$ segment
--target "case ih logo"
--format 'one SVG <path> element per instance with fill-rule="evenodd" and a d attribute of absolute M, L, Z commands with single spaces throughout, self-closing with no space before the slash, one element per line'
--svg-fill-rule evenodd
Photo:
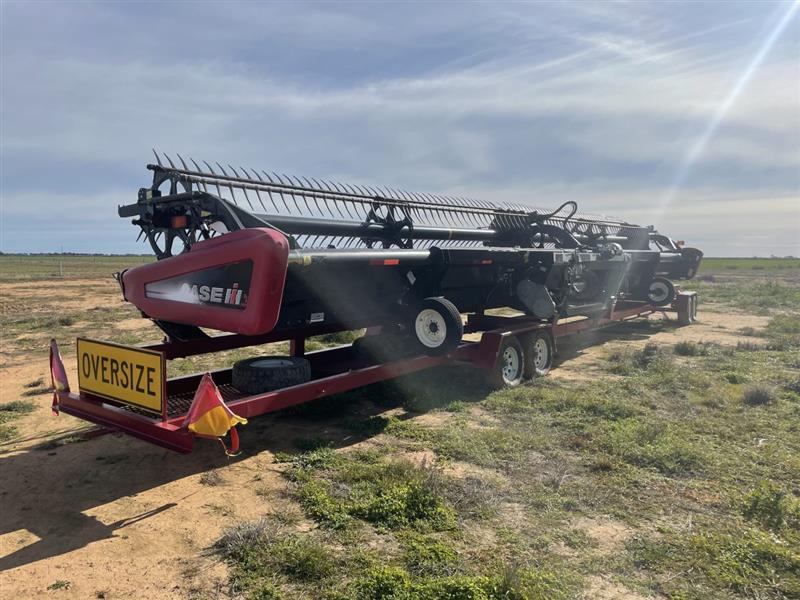
<path fill-rule="evenodd" d="M 231 305 L 243 305 L 246 301 L 244 290 L 239 288 L 239 283 L 235 283 L 229 288 L 225 288 L 213 286 L 183 283 L 180 292 L 182 294 L 190 294 L 200 303 L 211 303 Z"/>
<path fill-rule="evenodd" d="M 146 284 L 145 291 L 147 297 L 162 300 L 192 304 L 206 304 L 235 309 L 244 309 L 246 306 L 252 271 L 252 262 L 248 260 L 218 267 L 200 270 Z"/>

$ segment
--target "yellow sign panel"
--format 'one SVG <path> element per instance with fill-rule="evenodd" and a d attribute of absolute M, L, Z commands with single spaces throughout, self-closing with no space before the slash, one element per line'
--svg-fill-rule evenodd
<path fill-rule="evenodd" d="M 165 375 L 163 355 L 157 352 L 104 342 L 78 338 L 77 343 L 79 386 L 80 390 L 108 399 L 114 400 L 149 410 L 161 414 L 163 403 Z"/>

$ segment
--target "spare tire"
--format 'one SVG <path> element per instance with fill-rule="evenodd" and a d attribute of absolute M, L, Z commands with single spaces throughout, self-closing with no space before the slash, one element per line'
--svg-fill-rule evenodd
<path fill-rule="evenodd" d="M 301 357 L 277 356 L 262 356 L 239 361 L 234 364 L 232 370 L 232 385 L 240 391 L 249 394 L 257 394 L 292 386 L 307 382 L 311 379 L 311 368 L 308 360 Z"/>

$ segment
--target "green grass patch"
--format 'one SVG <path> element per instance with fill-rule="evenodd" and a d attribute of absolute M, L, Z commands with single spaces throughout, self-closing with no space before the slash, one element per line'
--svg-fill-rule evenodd
<path fill-rule="evenodd" d="M 111 277 L 112 273 L 136 266 L 149 263 L 155 260 L 154 256 L 137 255 L 117 256 L 56 254 L 42 255 L 7 255 L 0 255 L 0 281 L 16 281 L 31 280 Z"/>
<path fill-rule="evenodd" d="M 704 257 L 700 264 L 699 275 L 716 274 L 731 272 L 737 273 L 743 271 L 763 271 L 774 273 L 798 272 L 800 269 L 800 259 L 794 258 L 724 258 Z"/>
<path fill-rule="evenodd" d="M 403 560 L 409 572 L 419 576 L 447 576 L 452 575 L 461 569 L 461 559 L 452 544 L 434 537 L 414 532 L 407 532 L 400 538 L 403 548 Z"/>
<path fill-rule="evenodd" d="M 437 531 L 452 529 L 455 525 L 455 513 L 443 495 L 444 481 L 441 473 L 436 467 L 415 465 L 404 461 L 390 461 L 372 453 L 356 453 L 354 457 L 336 459 L 325 453 L 315 451 L 306 456 L 300 455 L 287 472 L 287 476 L 297 483 L 295 494 L 308 516 L 321 524 L 336 529 L 346 528 L 356 519 L 370 523 L 380 528 L 391 529 L 414 528 Z"/>
<path fill-rule="evenodd" d="M 36 404 L 30 401 L 17 400 L 6 403 L 0 405 L 0 423 L 3 423 L 22 415 L 32 413 L 36 408 Z"/>
<path fill-rule="evenodd" d="M 708 354 L 708 350 L 706 346 L 692 341 L 682 341 L 675 344 L 673 350 L 674 354 L 681 356 L 699 356 Z"/>
<path fill-rule="evenodd" d="M 800 593 L 800 553 L 765 532 L 747 528 L 730 529 L 704 529 L 692 534 L 669 533 L 660 539 L 637 539 L 628 544 L 629 555 L 635 567 L 670 575 L 654 580 L 656 590 L 671 598 L 682 598 L 694 600 L 718 599 L 736 597 L 781 599 L 798 597 Z"/>
<path fill-rule="evenodd" d="M 270 520 L 263 519 L 242 523 L 226 531 L 215 545 L 215 549 L 231 567 L 231 583 L 235 591 L 251 590 L 256 596 L 270 593 L 277 597 L 280 582 L 288 582 L 321 584 L 335 573 L 337 563 L 334 555 L 326 545 L 312 536 L 288 532 Z"/>
<path fill-rule="evenodd" d="M 785 310 L 795 311 L 800 310 L 800 286 L 794 285 L 777 280 L 750 280 L 726 282 L 712 282 L 693 281 L 691 285 L 692 289 L 698 291 L 702 302 L 710 302 L 724 304 L 758 314 L 769 314 Z"/>
<path fill-rule="evenodd" d="M 18 400 L 6 403 L 0 405 L 0 442 L 12 439 L 17 433 L 17 429 L 14 425 L 7 424 L 11 421 L 35 410 L 36 406 L 33 402 Z"/>
<path fill-rule="evenodd" d="M 477 600 L 560 600 L 573 597 L 575 584 L 562 574 L 540 569 L 508 569 L 499 575 L 456 575 L 447 577 L 413 580 L 408 572 L 399 567 L 381 566 L 369 570 L 353 584 L 347 592 L 337 597 L 343 600 Z"/>
<path fill-rule="evenodd" d="M 672 475 L 687 474 L 701 470 L 703 466 L 705 453 L 698 442 L 691 440 L 691 435 L 689 431 L 668 423 L 660 423 L 656 421 L 644 421 L 634 418 L 599 425 L 601 432 L 597 439 L 597 445 L 603 451 L 632 465 L 655 469 L 662 473 Z"/>
<path fill-rule="evenodd" d="M 778 532 L 786 528 L 800 533 L 800 501 L 784 488 L 771 481 L 763 480 L 746 495 L 742 504 L 742 513 L 745 518 L 758 524 L 767 529 Z"/>

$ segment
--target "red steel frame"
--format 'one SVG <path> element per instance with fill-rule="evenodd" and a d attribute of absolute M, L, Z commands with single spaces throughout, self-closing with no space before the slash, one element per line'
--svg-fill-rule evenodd
<path fill-rule="evenodd" d="M 495 366 L 503 339 L 537 330 L 549 330 L 554 341 L 563 336 L 602 328 L 613 324 L 659 312 L 676 311 L 679 317 L 691 311 L 691 299 L 697 293 L 679 291 L 671 307 L 658 307 L 643 303 L 620 303 L 606 314 L 567 322 L 543 323 L 524 316 L 508 317 L 479 314 L 469 315 L 465 328 L 466 332 L 483 332 L 479 342 L 465 341 L 449 355 L 438 357 L 421 355 L 385 363 L 367 364 L 353 359 L 349 345 L 310 353 L 303 352 L 305 338 L 327 332 L 321 327 L 274 335 L 253 336 L 227 335 L 190 342 L 168 342 L 145 347 L 160 352 L 168 359 L 290 339 L 292 355 L 308 357 L 313 372 L 321 376 L 306 383 L 261 394 L 233 399 L 225 402 L 235 414 L 248 418 L 276 411 L 316 399 L 444 364 L 467 363 L 488 370 Z M 185 415 L 168 416 L 166 406 L 171 396 L 195 390 L 201 378 L 200 374 L 166 380 L 165 413 L 159 418 L 144 416 L 84 391 L 77 393 L 57 392 L 59 410 L 99 425 L 110 431 L 119 431 L 171 450 L 186 453 L 192 450 L 195 436 L 182 426 Z M 225 369 L 211 373 L 217 386 L 230 383 L 231 369 Z"/>

